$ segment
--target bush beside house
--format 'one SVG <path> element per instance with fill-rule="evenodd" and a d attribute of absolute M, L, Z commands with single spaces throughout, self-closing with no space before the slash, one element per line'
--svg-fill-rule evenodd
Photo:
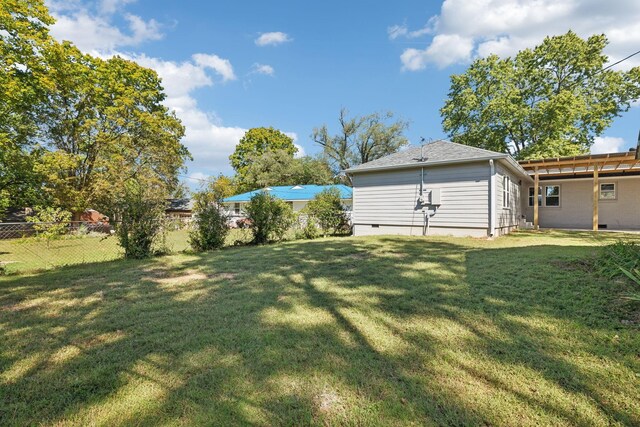
<path fill-rule="evenodd" d="M 247 218 L 250 222 L 249 226 L 253 235 L 253 243 L 262 244 L 272 241 L 279 241 L 283 239 L 287 231 L 293 223 L 294 217 L 291 206 L 285 202 L 266 192 L 260 192 L 253 195 L 246 207 Z"/>
<path fill-rule="evenodd" d="M 348 225 L 348 219 L 344 208 L 341 202 L 341 196 L 339 190 L 332 188 L 328 188 L 319 193 L 309 202 L 305 208 L 305 212 L 308 216 L 307 223 L 305 230 L 309 227 L 318 226 L 323 235 L 332 234 L 337 234 L 340 230 L 344 230 Z"/>

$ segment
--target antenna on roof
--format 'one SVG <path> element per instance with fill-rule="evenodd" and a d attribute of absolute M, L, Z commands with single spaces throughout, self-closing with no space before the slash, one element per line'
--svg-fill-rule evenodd
<path fill-rule="evenodd" d="M 421 151 L 420 162 L 424 162 L 426 160 L 423 153 L 423 149 L 425 144 L 425 138 L 423 137 L 421 137 Z"/>

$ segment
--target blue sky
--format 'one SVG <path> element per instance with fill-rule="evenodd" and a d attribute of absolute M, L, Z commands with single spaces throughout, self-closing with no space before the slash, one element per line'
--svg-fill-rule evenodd
<path fill-rule="evenodd" d="M 640 49 L 640 3 L 626 0 L 541 0 L 534 2 L 518 0 L 470 0 L 374 2 L 366 1 L 268 1 L 219 2 L 159 0 L 47 0 L 47 4 L 58 21 L 51 30 L 55 37 L 73 41 L 83 50 L 106 58 L 117 53 L 157 70 L 163 79 L 168 96 L 166 103 L 183 121 L 188 131 L 184 142 L 195 156 L 187 174 L 195 178 L 231 172 L 227 158 L 246 129 L 259 126 L 272 126 L 291 134 L 304 153 L 313 155 L 320 149 L 309 139 L 313 128 L 325 123 L 335 131 L 338 112 L 343 106 L 356 115 L 389 110 L 411 123 L 407 135 L 413 144 L 421 138 L 444 138 L 438 111 L 445 99 L 451 73 L 462 73 L 473 58 L 493 53 L 505 56 L 539 43 L 545 35 L 562 34 L 571 28 L 583 36 L 604 32 L 611 42 L 607 52 L 614 61 Z M 614 124 L 597 143 L 593 151 L 620 151 L 635 145 L 640 124 L 638 107 L 634 107 Z M 640 64 L 640 57 L 619 65 L 622 69 Z"/>

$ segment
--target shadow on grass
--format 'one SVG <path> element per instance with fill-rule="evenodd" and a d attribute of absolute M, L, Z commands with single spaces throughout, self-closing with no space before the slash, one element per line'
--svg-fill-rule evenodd
<path fill-rule="evenodd" d="M 24 277 L 3 278 L 0 282 L 0 331 L 4 343 L 0 353 L 0 424 L 56 423 L 152 424 L 176 422 L 192 424 L 426 424 L 453 425 L 555 423 L 584 424 L 640 422 L 633 391 L 637 384 L 627 376 L 637 370 L 640 344 L 632 331 L 621 330 L 616 314 L 610 312 L 611 288 L 574 263 L 592 251 L 589 247 L 545 245 L 522 247 L 477 247 L 465 240 L 433 240 L 385 237 L 374 239 L 336 239 L 258 247 L 233 248 L 206 255 L 184 255 L 145 261 L 122 261 L 75 267 Z M 624 345 L 612 344 L 605 339 L 617 333 L 627 340 Z"/>

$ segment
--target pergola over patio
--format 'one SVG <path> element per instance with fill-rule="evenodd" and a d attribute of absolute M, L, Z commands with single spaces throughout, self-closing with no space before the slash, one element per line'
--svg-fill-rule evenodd
<path fill-rule="evenodd" d="M 618 153 L 599 154 L 520 161 L 520 165 L 534 178 L 534 188 L 538 189 L 540 180 L 575 178 L 587 178 L 592 177 L 593 183 L 593 230 L 598 231 L 598 192 L 600 176 L 617 176 L 640 175 L 640 149 L 632 149 L 626 152 Z M 534 228 L 539 228 L 539 210 L 538 203 L 534 203 Z"/>

